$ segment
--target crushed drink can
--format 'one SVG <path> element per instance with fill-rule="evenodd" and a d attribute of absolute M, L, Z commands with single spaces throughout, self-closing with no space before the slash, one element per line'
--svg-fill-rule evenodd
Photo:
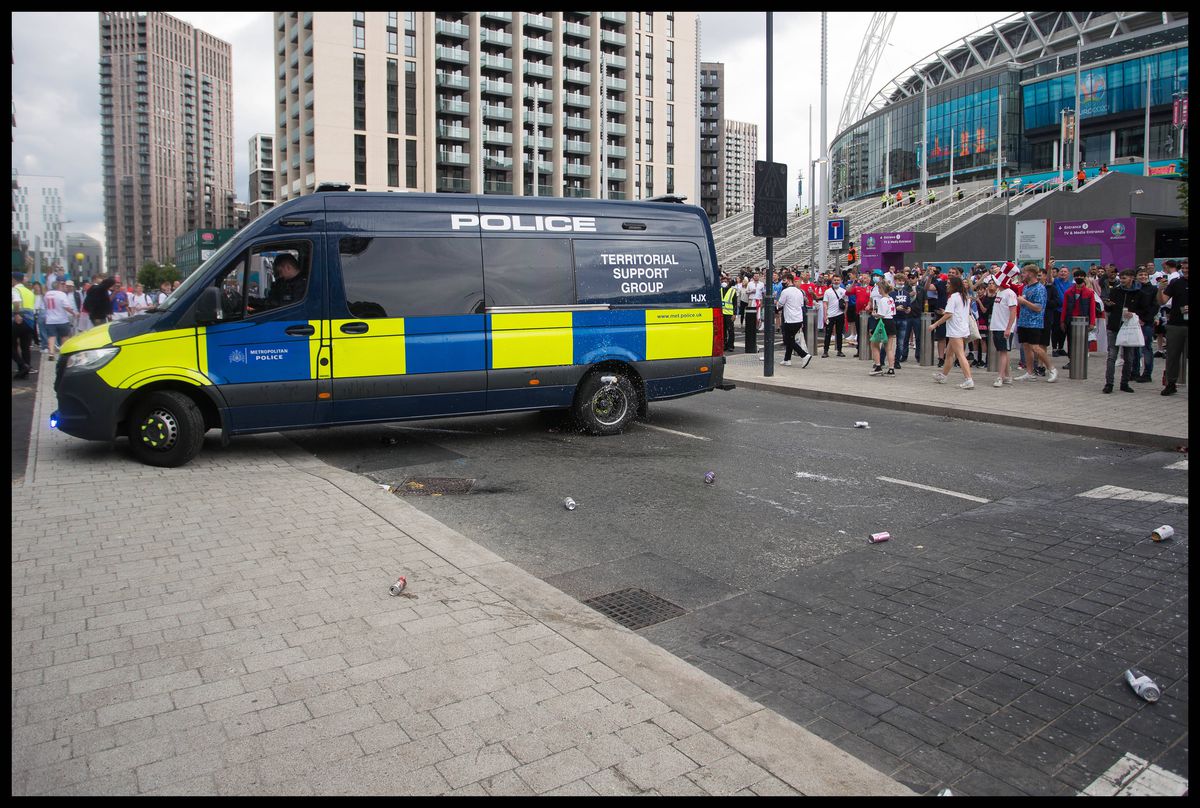
<path fill-rule="evenodd" d="M 715 472 L 709 470 L 704 477 L 705 483 L 710 484 L 714 483 L 715 479 Z"/>
<path fill-rule="evenodd" d="M 856 421 L 854 425 L 856 429 L 857 428 L 869 428 L 869 423 L 866 421 Z"/>
<path fill-rule="evenodd" d="M 868 538 L 869 543 L 879 543 L 888 541 L 891 537 L 889 532 L 884 531 L 871 534 Z"/>
<path fill-rule="evenodd" d="M 1126 680 L 1137 695 L 1149 703 L 1157 702 L 1161 695 L 1161 690 L 1151 678 L 1137 669 L 1128 669 L 1125 673 Z"/>
<path fill-rule="evenodd" d="M 563 502 L 564 506 L 567 510 L 575 510 L 577 506 L 575 501 L 570 497 L 566 497 Z"/>
<path fill-rule="evenodd" d="M 405 576 L 399 576 L 395 582 L 389 588 L 390 595 L 397 596 L 403 592 L 407 585 L 407 581 Z"/>
<path fill-rule="evenodd" d="M 1152 540 L 1155 542 L 1160 542 L 1169 539 L 1173 536 L 1174 532 L 1172 527 L 1168 525 L 1162 525 L 1154 530 L 1151 535 Z"/>

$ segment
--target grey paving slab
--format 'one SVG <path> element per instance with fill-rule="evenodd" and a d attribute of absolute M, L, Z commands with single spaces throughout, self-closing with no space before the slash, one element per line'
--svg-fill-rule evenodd
<path fill-rule="evenodd" d="M 689 664 L 609 620 L 360 477 L 324 464 L 277 436 L 248 438 L 222 450 L 213 437 L 199 457 L 184 469 L 153 469 L 135 464 L 124 447 L 93 446 L 41 428 L 53 404 L 47 378 L 38 389 L 26 473 L 14 481 L 13 493 L 26 505 L 12 515 L 13 717 L 13 794 L 463 794 L 760 793 L 863 794 L 908 793 L 908 789 Z M 103 479 L 105 496 L 62 505 L 61 489 Z M 114 502 L 157 502 L 158 510 L 132 523 Z M 409 576 L 409 597 L 390 598 L 386 586 L 400 571 Z M 62 515 L 52 532 L 45 519 Z"/>

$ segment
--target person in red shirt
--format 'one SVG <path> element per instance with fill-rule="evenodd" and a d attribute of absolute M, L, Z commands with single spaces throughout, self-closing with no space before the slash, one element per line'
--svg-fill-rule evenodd
<path fill-rule="evenodd" d="M 1063 296 L 1060 326 L 1067 336 L 1068 356 L 1070 352 L 1071 331 L 1070 327 L 1071 321 L 1074 317 L 1087 317 L 1089 322 L 1089 331 L 1096 327 L 1095 300 L 1095 295 L 1093 291 L 1086 283 L 1086 273 L 1082 268 L 1074 270 L 1074 287 L 1066 292 Z M 1070 369 L 1069 362 L 1063 369 Z"/>

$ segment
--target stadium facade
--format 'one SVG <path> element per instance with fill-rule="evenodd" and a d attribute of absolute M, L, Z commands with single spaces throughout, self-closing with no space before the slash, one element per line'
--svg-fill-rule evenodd
<path fill-rule="evenodd" d="M 1187 155 L 1187 129 L 1178 125 L 1177 101 L 1182 100 L 1185 113 L 1188 84 L 1188 13 L 1156 12 L 1022 12 L 1008 16 L 926 57 L 893 79 L 873 98 L 862 118 L 834 137 L 831 150 L 831 188 L 833 200 L 844 201 L 921 188 L 923 143 L 928 140 L 927 186 L 936 187 L 954 183 L 998 179 L 997 162 L 1003 179 L 1034 182 L 1071 171 L 1074 146 L 1062 137 L 1075 107 L 1077 61 L 1080 80 L 1080 162 L 1092 176 L 1105 164 L 1112 170 L 1141 174 L 1146 160 L 1146 86 L 1150 82 L 1149 174 L 1176 176 L 1180 158 Z"/>

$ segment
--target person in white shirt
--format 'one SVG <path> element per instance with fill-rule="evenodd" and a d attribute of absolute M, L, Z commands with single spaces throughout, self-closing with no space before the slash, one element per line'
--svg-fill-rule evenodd
<path fill-rule="evenodd" d="M 75 306 L 73 295 L 69 295 L 61 289 L 62 284 L 57 284 L 57 288 L 51 290 L 45 295 L 46 316 L 47 348 L 50 361 L 57 359 L 57 349 L 61 343 L 70 337 L 71 323 L 78 316 L 78 312 Z"/>
<path fill-rule="evenodd" d="M 1009 362 L 1009 353 L 1011 346 L 1011 337 L 1016 325 L 1018 304 L 1015 292 L 1009 287 L 999 288 L 996 277 L 992 276 L 987 282 L 988 294 L 994 298 L 992 310 L 989 320 L 989 329 L 992 345 L 998 359 L 999 375 L 992 385 L 997 388 L 1013 384 Z"/>
<path fill-rule="evenodd" d="M 895 320 L 896 310 L 895 299 L 891 296 L 892 286 L 886 279 L 882 279 L 873 292 L 870 303 L 872 316 L 883 323 L 886 337 L 887 376 L 895 377 L 895 350 L 898 325 Z M 873 340 L 870 345 L 874 361 L 870 375 L 877 376 L 885 373 L 880 357 L 882 344 Z"/>
<path fill-rule="evenodd" d="M 153 306 L 154 304 L 150 296 L 145 293 L 143 284 L 137 284 L 134 293 L 130 298 L 129 306 L 131 316 L 135 316 L 142 313 Z"/>
<path fill-rule="evenodd" d="M 793 352 L 801 359 L 801 366 L 806 368 L 811 360 L 812 355 L 796 341 L 796 336 L 804 326 L 804 307 L 806 300 L 804 292 L 794 284 L 794 276 L 789 272 L 783 275 L 784 286 L 776 304 L 777 309 L 782 310 L 782 332 L 785 349 L 784 366 L 790 366 Z"/>
<path fill-rule="evenodd" d="M 746 300 L 745 329 L 744 334 L 745 344 L 744 349 L 746 353 L 757 353 L 757 342 L 759 311 L 761 304 L 762 289 L 758 274 L 756 273 L 746 282 Z"/>
<path fill-rule="evenodd" d="M 928 328 L 932 332 L 945 322 L 948 342 L 947 350 L 942 370 L 934 373 L 934 380 L 940 384 L 945 382 L 956 360 L 966 379 L 962 384 L 958 385 L 960 389 L 974 389 L 974 384 L 964 347 L 965 341 L 970 337 L 969 310 L 969 299 L 964 281 L 959 275 L 951 274 L 948 280 L 948 296 L 945 310 L 941 317 Z"/>
<path fill-rule="evenodd" d="M 828 358 L 828 353 L 831 336 L 836 332 L 836 356 L 841 357 L 846 356 L 842 351 L 843 334 L 845 329 L 845 303 L 846 291 L 839 285 L 832 282 L 825 291 L 822 300 L 825 318 L 824 347 L 822 358 Z"/>

